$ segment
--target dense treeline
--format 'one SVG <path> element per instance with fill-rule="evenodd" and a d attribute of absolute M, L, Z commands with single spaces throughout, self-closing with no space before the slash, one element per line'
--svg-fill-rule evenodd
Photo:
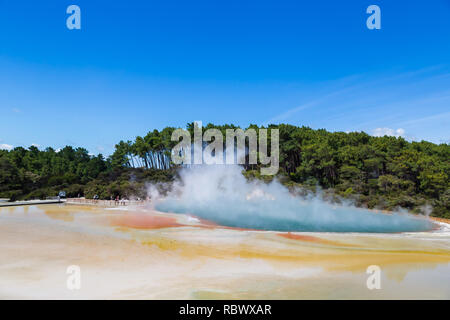
<path fill-rule="evenodd" d="M 402 138 L 388 137 L 374 137 L 362 132 L 332 132 L 282 124 L 268 126 L 280 130 L 280 170 L 278 176 L 283 183 L 290 186 L 301 186 L 312 189 L 319 186 L 334 197 L 351 199 L 358 205 L 373 208 L 394 209 L 399 206 L 417 213 L 431 207 L 433 216 L 450 217 L 450 147 L 447 143 L 438 145 L 428 142 L 408 142 Z M 96 193 L 102 198 L 121 196 L 145 196 L 145 182 L 172 181 L 177 169 L 171 162 L 170 151 L 177 142 L 170 141 L 175 128 L 167 127 L 160 131 L 154 130 L 143 137 L 138 137 L 133 141 L 121 141 L 116 145 L 114 153 L 106 159 L 101 155 L 91 157 L 86 149 L 66 147 L 58 152 L 50 148 L 41 151 L 35 147 L 14 149 L 10 151 L 0 150 L 0 198 L 22 199 L 39 198 L 56 195 L 59 190 L 65 190 L 69 196 L 85 195 L 90 198 Z M 258 166 L 245 165 L 245 175 L 249 178 L 271 178 L 260 176 Z M 237 129 L 232 125 L 217 126 L 209 124 L 203 129 L 217 128 L 225 135 L 225 129 Z M 186 126 L 192 135 L 193 123 Z M 256 124 L 249 127 L 257 130 Z"/>
<path fill-rule="evenodd" d="M 85 196 L 91 198 L 96 195 L 104 199 L 117 196 L 130 198 L 132 196 L 145 197 L 145 182 L 170 181 L 174 172 L 168 170 L 162 170 L 137 168 L 135 169 L 113 164 L 112 158 L 105 159 L 101 154 L 97 156 L 91 156 L 85 148 L 73 148 L 69 146 L 57 151 L 51 148 L 41 151 L 32 145 L 28 150 L 21 147 L 16 148 L 10 151 L 0 150 L 0 198 L 8 198 L 12 200 L 22 199 L 26 200 L 40 198 L 53 197 L 57 195 L 59 191 L 65 191 L 68 197 Z"/>
<path fill-rule="evenodd" d="M 371 208 L 375 207 L 389 209 L 401 207 L 414 211 L 424 210 L 424 205 L 432 206 L 434 215 L 449 217 L 450 209 L 450 147 L 447 143 L 438 145 L 427 142 L 408 142 L 402 138 L 388 137 L 374 137 L 362 132 L 345 133 L 341 132 L 330 133 L 325 130 L 313 130 L 305 127 L 299 128 L 288 125 L 280 125 L 280 162 L 291 181 L 303 184 L 318 184 L 324 188 L 332 188 L 338 195 L 356 200 L 357 204 Z"/>
<path fill-rule="evenodd" d="M 74 194 L 82 193 L 85 185 L 110 168 L 109 162 L 105 160 L 102 155 L 94 156 L 90 156 L 87 150 L 82 148 L 73 149 L 70 145 L 56 152 L 53 148 L 48 148 L 43 151 L 32 145 L 29 149 L 18 147 L 10 151 L 0 150 L 0 197 L 4 197 L 12 199 L 22 199 L 43 198 L 47 196 L 55 196 L 61 188 L 68 189 L 69 193 Z"/>
<path fill-rule="evenodd" d="M 175 143 L 171 141 L 171 136 L 175 128 L 167 127 L 160 132 L 157 130 L 150 132 L 144 137 L 137 136 L 134 142 L 130 141 L 125 142 L 121 140 L 115 147 L 115 151 L 111 158 L 111 164 L 115 167 L 125 166 L 134 168 L 139 167 L 168 170 L 171 166 L 170 155 L 171 150 Z"/>

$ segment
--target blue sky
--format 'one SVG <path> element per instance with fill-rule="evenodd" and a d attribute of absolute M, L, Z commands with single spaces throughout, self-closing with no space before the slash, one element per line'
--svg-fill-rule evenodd
<path fill-rule="evenodd" d="M 182 126 L 196 120 L 221 124 L 231 122 L 245 127 L 250 123 L 263 124 L 283 122 L 337 131 L 365 131 L 371 134 L 402 135 L 408 139 L 450 143 L 450 0 L 410 1 L 357 0 L 353 1 L 157 1 L 24 1 L 0 0 L 0 147 L 40 145 L 58 148 L 69 145 L 86 147 L 92 153 L 111 154 L 117 141 L 131 139 L 150 130 L 167 126 Z M 66 26 L 66 7 L 76 3 L 81 9 L 81 30 L 68 30 Z M 366 7 L 376 3 L 381 9 L 381 30 L 369 30 L 366 26 Z"/>

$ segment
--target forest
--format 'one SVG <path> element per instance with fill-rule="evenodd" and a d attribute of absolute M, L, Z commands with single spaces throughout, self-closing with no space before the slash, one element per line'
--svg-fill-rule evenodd
<path fill-rule="evenodd" d="M 249 179 L 260 179 L 267 182 L 274 178 L 293 190 L 301 189 L 315 192 L 319 190 L 332 201 L 339 202 L 346 199 L 361 207 L 391 210 L 403 208 L 415 213 L 426 213 L 438 217 L 450 218 L 450 146 L 446 144 L 435 144 L 427 141 L 411 142 L 393 136 L 375 137 L 363 132 L 331 132 L 321 129 L 282 124 L 268 125 L 268 129 L 278 129 L 280 137 L 280 169 L 276 177 L 260 175 L 257 165 L 243 165 L 243 174 Z M 179 167 L 171 163 L 171 150 L 177 142 L 171 141 L 171 134 L 177 128 L 167 127 L 161 130 L 150 131 L 143 137 L 139 136 L 133 141 L 121 141 L 116 144 L 114 153 L 106 158 L 100 154 L 93 157 L 86 149 L 67 146 L 59 150 L 48 148 L 41 150 L 34 146 L 28 148 L 18 147 L 11 150 L 0 150 L 0 198 L 7 198 L 11 201 L 22 199 L 35 199 L 56 196 L 60 190 L 66 191 L 68 197 L 84 196 L 91 199 L 95 194 L 104 199 L 118 196 L 128 198 L 146 196 L 146 183 L 169 182 L 175 180 Z M 225 135 L 225 130 L 239 128 L 233 125 L 217 125 L 209 124 L 203 129 L 216 128 Z M 187 131 L 193 132 L 193 122 L 187 125 Z M 251 125 L 247 128 L 259 129 L 257 125 Z"/>

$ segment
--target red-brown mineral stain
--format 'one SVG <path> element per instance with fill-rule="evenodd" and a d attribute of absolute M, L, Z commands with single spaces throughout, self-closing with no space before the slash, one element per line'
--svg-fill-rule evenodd
<path fill-rule="evenodd" d="M 159 216 L 144 214 L 127 214 L 112 218 L 111 225 L 115 226 L 132 228 L 139 229 L 156 229 L 185 226 L 182 224 L 178 223 L 176 219 L 172 217 Z"/>
<path fill-rule="evenodd" d="M 290 232 L 286 233 L 278 233 L 277 235 L 285 238 L 293 240 L 297 240 L 307 242 L 311 242 L 319 244 L 335 246 L 355 247 L 355 245 L 351 244 L 342 243 L 337 241 L 329 240 L 313 236 L 308 235 L 304 235 L 294 234 Z"/>

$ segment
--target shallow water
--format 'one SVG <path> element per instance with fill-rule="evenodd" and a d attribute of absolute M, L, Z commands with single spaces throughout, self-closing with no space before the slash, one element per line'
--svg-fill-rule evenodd
<path fill-rule="evenodd" d="M 354 207 L 351 203 L 344 200 L 341 205 L 330 204 L 323 200 L 320 193 L 316 194 L 310 194 L 304 198 L 295 196 L 291 191 L 275 179 L 270 183 L 263 183 L 258 180 L 248 180 L 241 174 L 242 168 L 238 166 L 217 166 L 201 166 L 193 168 L 185 168 L 180 171 L 180 179 L 175 182 L 173 188 L 164 196 L 159 198 L 157 194 L 152 195 L 152 199 L 157 199 L 155 207 L 159 211 L 191 214 L 226 226 L 251 229 L 281 231 L 340 232 L 354 232 L 389 233 L 415 231 L 428 231 L 433 229 L 434 225 L 427 219 L 400 212 L 385 214 Z"/>
<path fill-rule="evenodd" d="M 172 199 L 162 201 L 156 205 L 156 209 L 166 212 L 192 214 L 215 222 L 221 225 L 233 227 L 262 230 L 283 231 L 322 232 L 347 232 L 384 233 L 428 231 L 433 230 L 434 224 L 427 219 L 405 213 L 397 213 L 388 214 L 351 207 L 339 206 L 316 201 L 301 201 L 294 198 L 287 201 L 257 200 L 237 200 L 230 204 L 225 201 L 218 201 L 219 204 L 214 207 L 200 203 L 193 203 Z"/>
<path fill-rule="evenodd" d="M 146 208 L 131 208 L 112 210 L 96 207 L 69 205 L 45 205 L 37 206 L 0 208 L 0 298 L 58 298 L 69 299 L 92 298 L 199 299 L 209 298 L 264 299 L 450 299 L 450 233 L 447 225 L 442 224 L 439 230 L 429 232 L 381 233 L 278 232 L 242 230 L 223 227 L 187 215 L 156 212 Z M 367 277 L 366 270 L 369 265 L 378 265 L 381 269 L 381 290 L 369 290 L 366 285 Z M 81 269 L 81 290 L 68 290 L 66 269 L 69 265 L 78 265 Z"/>

